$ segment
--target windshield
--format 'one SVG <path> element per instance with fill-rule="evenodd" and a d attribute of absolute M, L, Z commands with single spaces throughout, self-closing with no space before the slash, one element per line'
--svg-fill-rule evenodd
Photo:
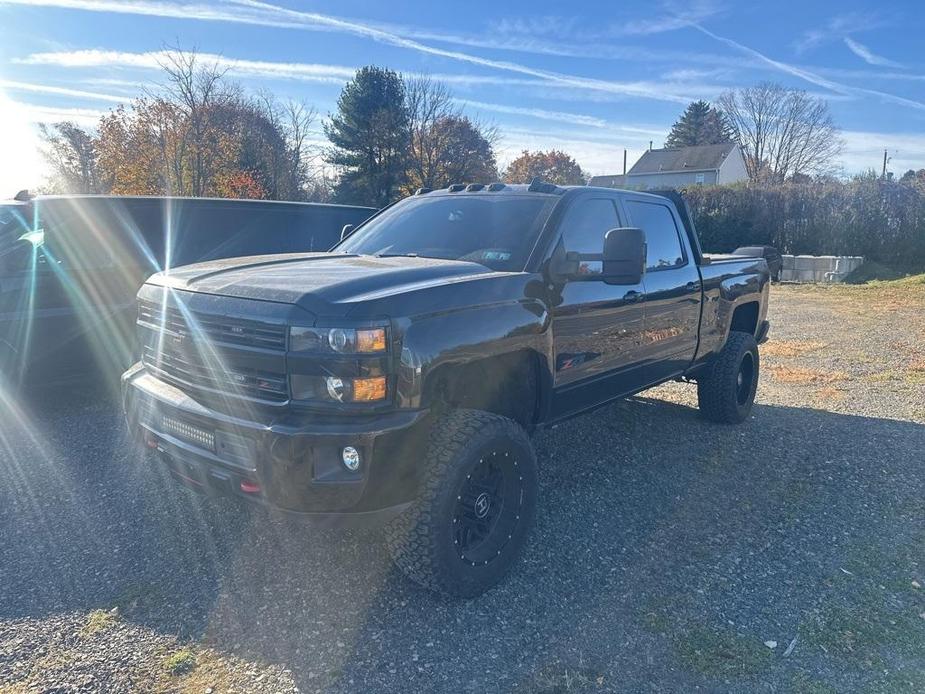
<path fill-rule="evenodd" d="M 461 194 L 433 197 L 414 197 L 401 202 L 367 223 L 352 236 L 334 248 L 334 252 L 384 256 L 401 255 L 472 261 L 500 271 L 518 271 L 522 270 L 556 198 L 535 195 L 471 196 Z"/>

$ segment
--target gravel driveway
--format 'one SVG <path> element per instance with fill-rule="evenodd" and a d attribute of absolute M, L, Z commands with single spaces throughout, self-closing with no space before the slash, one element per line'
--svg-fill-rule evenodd
<path fill-rule="evenodd" d="M 39 401 L 33 414 L 7 407 L 0 428 L 0 692 L 208 691 L 221 692 L 596 692 L 600 691 L 925 692 L 925 285 L 900 288 L 773 288 L 771 310 L 773 340 L 764 346 L 762 383 L 752 420 L 735 428 L 706 424 L 696 416 L 691 385 L 671 384 L 540 433 L 534 439 L 542 469 L 542 495 L 537 525 L 524 560 L 508 581 L 481 598 L 462 603 L 442 600 L 413 585 L 392 569 L 376 534 L 319 529 L 295 520 L 204 499 L 180 489 L 126 446 L 117 406 L 100 393 Z"/>

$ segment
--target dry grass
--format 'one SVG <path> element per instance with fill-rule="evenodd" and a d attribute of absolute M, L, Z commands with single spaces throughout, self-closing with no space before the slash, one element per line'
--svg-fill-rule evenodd
<path fill-rule="evenodd" d="M 761 347 L 762 356 L 783 357 L 787 358 L 799 356 L 825 347 L 826 343 L 810 340 L 787 340 L 779 341 L 771 339 Z"/>
<path fill-rule="evenodd" d="M 845 390 L 830 386 L 824 386 L 824 387 L 817 389 L 814 394 L 815 399 L 820 402 L 829 402 L 841 400 L 845 394 Z"/>
<path fill-rule="evenodd" d="M 846 373 L 825 371 L 800 367 L 795 367 L 772 365 L 767 368 L 776 380 L 785 383 L 809 385 L 812 384 L 829 384 L 847 379 Z"/>
<path fill-rule="evenodd" d="M 88 614 L 87 622 L 81 632 L 84 637 L 89 637 L 106 630 L 110 628 L 116 624 L 118 620 L 116 615 L 112 611 L 94 610 Z"/>
<path fill-rule="evenodd" d="M 921 374 L 925 375 L 925 359 L 916 359 L 910 363 L 907 370 L 915 374 Z"/>

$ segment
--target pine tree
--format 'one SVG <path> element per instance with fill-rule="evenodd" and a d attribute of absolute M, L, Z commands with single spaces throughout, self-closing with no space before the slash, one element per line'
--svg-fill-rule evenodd
<path fill-rule="evenodd" d="M 664 146 L 670 149 L 691 146 L 715 144 L 733 141 L 732 132 L 722 112 L 711 106 L 708 102 L 700 100 L 690 104 L 681 117 L 673 126 Z"/>
<path fill-rule="evenodd" d="M 359 70 L 353 80 L 346 84 L 338 100 L 338 110 L 323 127 L 333 147 L 326 155 L 326 161 L 339 168 L 341 175 L 334 193 L 335 200 L 339 201 L 383 207 L 395 200 L 406 177 L 409 139 L 409 119 L 401 77 L 393 71 L 369 65 Z"/>

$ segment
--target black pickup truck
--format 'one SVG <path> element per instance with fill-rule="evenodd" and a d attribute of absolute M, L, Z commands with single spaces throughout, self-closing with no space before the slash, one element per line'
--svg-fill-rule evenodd
<path fill-rule="evenodd" d="M 738 423 L 750 413 L 759 374 L 758 344 L 766 338 L 769 273 L 763 258 L 705 257 L 680 198 L 589 187 L 561 187 L 536 181 L 529 185 L 455 185 L 436 191 L 421 190 L 363 223 L 330 252 L 220 260 L 153 275 L 138 294 L 139 361 L 123 377 L 124 408 L 130 429 L 180 480 L 199 490 L 245 498 L 281 509 L 327 518 L 364 518 L 382 526 L 396 562 L 411 578 L 437 591 L 460 596 L 476 595 L 501 580 L 519 554 L 533 521 L 537 499 L 537 464 L 529 435 L 535 429 L 675 378 L 696 381 L 702 415 L 715 422 Z"/>

